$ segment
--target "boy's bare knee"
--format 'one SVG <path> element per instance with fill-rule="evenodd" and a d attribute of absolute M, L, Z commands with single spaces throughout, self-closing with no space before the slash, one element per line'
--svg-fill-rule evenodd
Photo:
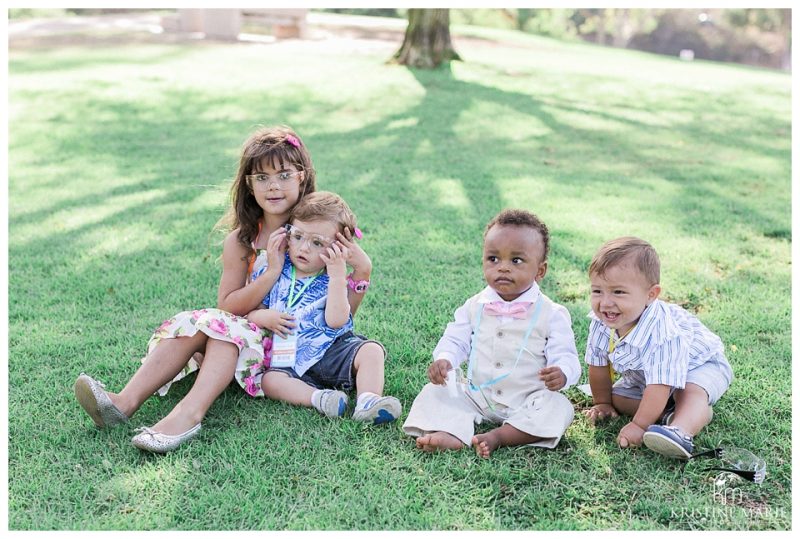
<path fill-rule="evenodd" d="M 376 360 L 383 361 L 385 357 L 384 349 L 378 344 L 373 342 L 368 342 L 361 346 L 357 352 L 357 356 L 368 358 L 371 360 Z"/>
<path fill-rule="evenodd" d="M 385 357 L 385 353 L 383 347 L 376 343 L 372 342 L 367 342 L 359 348 L 356 354 L 353 365 L 357 369 L 366 362 L 372 364 L 378 363 L 383 364 Z"/>
<path fill-rule="evenodd" d="M 274 372 L 267 372 L 262 375 L 261 382 L 261 389 L 265 394 L 269 394 L 275 390 L 288 376 L 288 375 L 282 373 Z"/>
<path fill-rule="evenodd" d="M 674 398 L 676 402 L 686 401 L 694 403 L 698 403 L 702 402 L 707 403 L 709 397 L 707 391 L 702 387 L 696 384 L 689 382 L 688 381 L 683 389 L 679 389 L 674 392 Z"/>

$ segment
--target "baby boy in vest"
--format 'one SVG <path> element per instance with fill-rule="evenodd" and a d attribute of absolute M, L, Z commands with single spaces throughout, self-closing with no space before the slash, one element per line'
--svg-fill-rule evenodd
<path fill-rule="evenodd" d="M 478 455 L 488 458 L 497 447 L 527 445 L 554 448 L 573 419 L 574 410 L 568 399 L 558 391 L 578 381 L 581 371 L 568 311 L 545 296 L 536 284 L 546 275 L 549 243 L 549 230 L 535 215 L 523 210 L 504 210 L 489 222 L 484 233 L 483 272 L 488 286 L 455 311 L 455 321 L 449 323 L 433 354 L 433 362 L 428 369 L 429 380 L 415 400 L 403 427 L 405 433 L 416 438 L 416 447 L 424 451 L 454 450 L 473 445 Z M 499 426 L 487 432 L 475 435 L 475 425 L 485 420 Z M 465 378 L 460 366 L 466 362 Z"/>

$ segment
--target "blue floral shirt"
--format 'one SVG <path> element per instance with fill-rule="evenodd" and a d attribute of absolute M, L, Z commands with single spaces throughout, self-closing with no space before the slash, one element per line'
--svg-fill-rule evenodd
<path fill-rule="evenodd" d="M 352 314 L 342 327 L 334 329 L 326 325 L 325 316 L 329 279 L 327 272 L 315 277 L 298 278 L 295 283 L 295 294 L 301 290 L 309 280 L 313 280 L 296 301 L 291 310 L 287 308 L 289 293 L 292 284 L 291 275 L 292 264 L 287 252 L 280 277 L 262 303 L 268 308 L 292 313 L 298 326 L 294 329 L 298 336 L 295 371 L 300 377 L 311 367 L 322 359 L 324 354 L 336 338 L 353 329 Z"/>

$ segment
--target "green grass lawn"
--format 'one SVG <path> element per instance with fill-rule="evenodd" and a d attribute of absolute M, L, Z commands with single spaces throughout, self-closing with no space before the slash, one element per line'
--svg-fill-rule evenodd
<path fill-rule="evenodd" d="M 8 516 L 10 529 L 487 529 L 789 529 L 791 525 L 790 76 L 784 73 L 662 57 L 496 31 L 475 31 L 455 43 L 465 62 L 432 73 L 383 63 L 397 45 L 331 47 L 324 42 L 285 42 L 272 45 L 143 43 L 9 50 L 9 375 Z M 372 287 L 356 319 L 357 330 L 383 342 L 389 351 L 385 389 L 408 408 L 424 383 L 433 348 L 456 307 L 482 287 L 481 241 L 484 224 L 504 206 L 535 211 L 551 228 L 552 252 L 543 291 L 570 309 L 582 365 L 589 309 L 586 269 L 594 251 L 608 238 L 631 234 L 648 239 L 661 253 L 663 296 L 690 309 L 723 340 L 737 379 L 715 409 L 715 421 L 696 439 L 700 446 L 726 444 L 749 448 L 767 460 L 768 474 L 763 485 L 743 484 L 735 500 L 720 500 L 704 464 L 668 461 L 647 450 L 619 450 L 614 440 L 623 420 L 592 428 L 579 412 L 589 401 L 574 389 L 567 392 L 579 413 L 556 450 L 500 449 L 486 462 L 470 451 L 432 455 L 419 453 L 397 423 L 383 429 L 327 419 L 307 409 L 251 398 L 233 384 L 208 413 L 201 438 L 164 457 L 141 453 L 129 444 L 134 427 L 156 423 L 188 391 L 189 382 L 178 383 L 166 398 L 150 398 L 127 427 L 98 432 L 73 398 L 72 382 L 84 370 L 118 392 L 135 371 L 154 327 L 179 310 L 215 305 L 221 237 L 210 232 L 223 211 L 241 143 L 257 125 L 288 123 L 305 139 L 316 164 L 319 188 L 339 192 L 357 213 L 374 266 Z"/>

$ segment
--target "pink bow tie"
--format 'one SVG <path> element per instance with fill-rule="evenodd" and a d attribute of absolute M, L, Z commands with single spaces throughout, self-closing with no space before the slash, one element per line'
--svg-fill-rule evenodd
<path fill-rule="evenodd" d="M 527 312 L 532 303 L 528 302 L 524 302 L 508 303 L 501 301 L 496 301 L 485 304 L 484 311 L 486 314 L 494 316 L 508 316 L 517 319 L 522 319 L 526 318 Z"/>

